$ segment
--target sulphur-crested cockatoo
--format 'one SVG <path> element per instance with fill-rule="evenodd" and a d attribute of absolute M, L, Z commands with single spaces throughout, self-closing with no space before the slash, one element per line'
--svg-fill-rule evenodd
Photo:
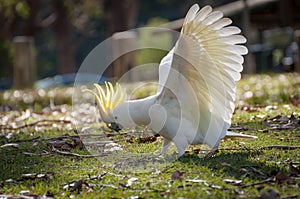
<path fill-rule="evenodd" d="M 228 26 L 233 22 L 228 18 L 223 18 L 222 12 L 218 11 L 212 11 L 211 6 L 205 6 L 199 12 L 199 6 L 196 4 L 191 7 L 186 16 L 179 38 L 174 47 L 162 60 L 159 66 L 159 83 L 158 90 L 156 94 L 143 99 L 125 101 L 126 95 L 123 89 L 117 83 L 114 89 L 111 83 L 106 83 L 106 93 L 100 86 L 96 84 L 97 92 L 91 91 L 96 97 L 101 118 L 105 123 L 110 124 L 111 128 L 118 130 L 122 127 L 130 128 L 139 125 L 146 125 L 162 136 L 164 140 L 161 154 L 165 153 L 171 142 L 175 144 L 181 157 L 184 153 L 189 144 L 207 144 L 213 151 L 217 149 L 221 139 L 225 137 L 238 137 L 252 139 L 256 137 L 227 131 L 231 124 L 231 120 L 234 110 L 234 104 L 236 89 L 235 82 L 241 78 L 242 65 L 244 60 L 242 56 L 247 54 L 247 48 L 242 45 L 247 40 L 240 33 L 240 29 L 234 26 Z"/>

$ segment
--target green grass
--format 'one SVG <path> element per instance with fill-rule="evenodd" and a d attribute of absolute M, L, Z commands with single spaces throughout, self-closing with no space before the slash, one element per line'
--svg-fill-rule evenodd
<path fill-rule="evenodd" d="M 269 129 L 267 124 L 283 125 L 289 122 L 271 121 L 275 116 L 281 117 L 294 115 L 299 121 L 300 113 L 300 108 L 291 104 L 289 100 L 290 95 L 296 96 L 299 92 L 299 76 L 295 74 L 287 74 L 285 79 L 279 75 L 268 75 L 246 76 L 238 85 L 238 94 L 237 109 L 233 117 L 232 127 L 238 129 L 234 131 L 258 136 L 257 140 L 252 141 L 238 140 L 227 140 L 221 143 L 217 154 L 209 158 L 200 158 L 195 149 L 200 146 L 194 146 L 189 148 L 192 152 L 188 153 L 182 158 L 173 162 L 159 165 L 162 167 L 153 168 L 145 172 L 129 172 L 122 168 L 116 169 L 97 158 L 82 158 L 64 155 L 51 151 L 49 144 L 49 139 L 64 135 L 75 135 L 74 126 L 69 127 L 65 124 L 50 125 L 38 128 L 34 126 L 15 130 L 4 130 L 6 118 L 15 119 L 24 114 L 21 110 L 1 112 L 0 135 L 0 146 L 9 143 L 19 143 L 19 148 L 8 147 L 0 148 L 0 194 L 20 195 L 27 190 L 31 194 L 52 196 L 56 198 L 129 198 L 135 196 L 142 198 L 256 198 L 268 189 L 276 189 L 282 197 L 298 195 L 300 182 L 299 175 L 291 171 L 290 163 L 299 169 L 300 163 L 300 149 L 291 150 L 272 148 L 274 149 L 261 149 L 264 147 L 276 145 L 293 146 L 300 146 L 299 124 L 289 129 Z M 110 139 L 118 140 L 123 149 L 132 152 L 144 152 L 155 151 L 158 145 L 160 148 L 161 141 L 145 143 L 139 143 L 139 139 L 130 135 L 137 135 L 144 130 L 140 126 L 135 133 L 129 133 L 110 137 Z M 42 119 L 68 119 L 71 111 L 71 106 L 65 106 L 66 111 L 57 110 L 49 114 L 33 115 L 25 120 L 27 124 Z M 279 172 L 290 175 L 293 181 L 281 180 L 258 184 L 268 179 L 274 179 Z M 80 148 L 73 144 L 69 151 L 79 154 L 90 154 L 85 148 Z M 48 174 L 48 178 L 27 178 L 21 175 L 30 173 Z M 183 173 L 179 180 L 172 180 L 172 176 L 176 170 Z M 266 82 L 279 82 L 277 86 L 270 88 L 265 85 Z M 65 186 L 74 181 L 78 182 L 78 189 Z M 46 151 L 51 153 L 47 155 L 27 155 L 23 152 L 40 154 Z M 226 182 L 226 180 L 241 180 L 240 185 Z M 129 179 L 138 178 L 131 185 L 127 187 Z M 245 91 L 255 94 L 250 98 L 245 95 Z M 73 140 L 69 137 L 65 142 L 72 145 Z M 204 180 L 201 182 L 190 182 L 191 179 Z M 254 95 L 259 91 L 264 94 Z M 25 107 L 35 108 L 30 104 Z M 97 179 L 92 176 L 102 176 Z M 115 155 L 108 158 L 117 158 Z M 85 183 L 81 186 L 80 180 Z M 22 121 L 17 126 L 23 125 Z M 91 126 L 96 124 L 91 122 Z M 5 103 L 9 103 L 8 99 Z"/>

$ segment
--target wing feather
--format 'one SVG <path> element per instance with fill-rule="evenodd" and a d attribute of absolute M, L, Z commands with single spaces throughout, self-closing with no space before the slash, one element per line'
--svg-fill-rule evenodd
<path fill-rule="evenodd" d="M 203 138 L 203 143 L 207 144 L 211 147 L 215 147 L 224 136 L 231 123 L 231 119 L 234 109 L 234 104 L 236 89 L 235 82 L 241 78 L 242 65 L 244 61 L 243 55 L 247 54 L 248 50 L 244 45 L 239 45 L 246 43 L 246 38 L 240 34 L 241 30 L 234 26 L 229 26 L 233 21 L 228 18 L 223 18 L 223 13 L 219 11 L 212 11 L 211 6 L 206 6 L 199 11 L 199 7 L 194 5 L 188 12 L 181 31 L 181 34 L 174 48 L 161 62 L 160 67 L 167 63 L 171 65 L 166 80 L 161 79 L 165 76 L 160 72 L 160 83 L 164 82 L 164 88 L 161 88 L 162 98 L 168 94 L 167 90 L 171 90 L 179 100 L 183 100 L 181 106 L 182 116 L 194 122 L 194 126 Z"/>

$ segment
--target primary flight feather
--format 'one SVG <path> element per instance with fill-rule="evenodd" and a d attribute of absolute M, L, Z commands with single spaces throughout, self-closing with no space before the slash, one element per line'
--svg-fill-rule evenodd
<path fill-rule="evenodd" d="M 184 154 L 186 148 L 191 144 L 207 144 L 213 151 L 217 149 L 221 139 L 226 136 L 252 139 L 256 137 L 227 131 L 231 124 L 231 120 L 234 109 L 234 104 L 236 89 L 235 82 L 241 78 L 242 65 L 244 60 L 242 55 L 248 54 L 247 48 L 241 44 L 245 43 L 246 39 L 240 34 L 240 29 L 234 26 L 228 26 L 233 22 L 228 18 L 223 18 L 223 13 L 219 11 L 212 11 L 211 6 L 206 6 L 199 10 L 199 6 L 196 4 L 191 7 L 186 16 L 179 38 L 174 47 L 162 60 L 159 66 L 159 86 L 156 94 L 143 99 L 125 101 L 125 91 L 117 84 L 115 91 L 110 83 L 106 83 L 106 94 L 100 86 L 96 85 L 97 92 L 91 91 L 96 97 L 101 118 L 105 123 L 112 124 L 112 128 L 118 130 L 122 127 L 133 127 L 137 125 L 147 125 L 164 138 L 164 141 L 161 153 L 165 153 L 172 142 L 176 145 L 180 156 Z"/>

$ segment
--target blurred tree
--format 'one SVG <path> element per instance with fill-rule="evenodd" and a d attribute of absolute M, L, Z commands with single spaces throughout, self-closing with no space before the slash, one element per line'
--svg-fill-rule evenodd
<path fill-rule="evenodd" d="M 125 31 L 134 28 L 136 23 L 137 13 L 139 5 L 139 0 L 100 0 L 103 6 L 103 10 L 105 14 L 104 19 L 106 25 L 107 31 L 106 30 L 107 36 L 110 36 L 117 32 Z M 135 53 L 131 52 L 119 57 L 115 61 L 114 59 L 113 67 L 108 67 L 104 75 L 111 77 L 120 78 L 123 74 L 125 72 L 131 69 L 135 64 Z M 128 38 L 124 40 L 120 39 L 118 40 L 114 40 L 114 42 L 121 42 L 117 46 L 121 45 L 122 42 L 129 41 Z M 134 45 L 135 39 L 133 39 L 130 44 Z M 116 52 L 117 49 L 114 49 L 112 53 Z"/>
<path fill-rule="evenodd" d="M 59 72 L 62 73 L 68 73 L 75 72 L 75 50 L 76 46 L 75 45 L 74 38 L 72 38 L 72 34 L 73 30 L 72 31 L 71 16 L 69 11 L 68 13 L 68 7 L 67 3 L 70 3 L 70 1 L 53 0 L 53 6 L 54 12 L 56 16 L 56 19 L 53 24 L 53 27 L 56 34 L 56 41 L 57 55 L 59 67 L 60 68 Z"/>
<path fill-rule="evenodd" d="M 56 42 L 57 61 L 59 66 L 59 72 L 62 73 L 75 72 L 75 63 L 76 43 L 74 37 L 75 33 L 89 35 L 95 34 L 91 25 L 93 19 L 101 17 L 101 6 L 98 0 L 66 0 L 64 1 L 58 0 L 0 0 L 0 26 L 2 27 L 0 30 L 0 41 L 10 40 L 16 35 L 35 36 L 40 31 L 46 28 L 52 28 L 55 34 Z"/>
<path fill-rule="evenodd" d="M 107 28 L 107 32 L 109 36 L 116 32 L 119 32 L 131 29 L 135 26 L 136 20 L 137 10 L 138 12 L 139 1 L 137 0 L 100 0 L 100 1 L 103 5 L 103 10 L 105 14 L 104 18 Z"/>

